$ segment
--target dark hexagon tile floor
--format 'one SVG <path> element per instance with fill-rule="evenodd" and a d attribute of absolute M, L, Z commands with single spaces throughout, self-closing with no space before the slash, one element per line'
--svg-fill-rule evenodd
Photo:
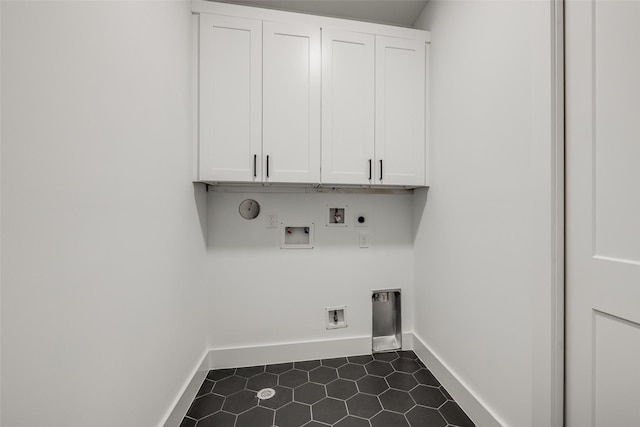
<path fill-rule="evenodd" d="M 215 370 L 209 372 L 180 427 L 476 427 L 444 388 L 412 351 L 398 351 L 319 360 L 283 363 L 271 365 Z M 273 388 L 277 394 L 269 400 L 258 400 L 255 391 L 265 387 Z"/>

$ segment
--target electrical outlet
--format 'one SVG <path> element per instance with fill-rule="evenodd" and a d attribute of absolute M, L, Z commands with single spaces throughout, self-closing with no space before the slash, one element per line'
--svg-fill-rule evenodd
<path fill-rule="evenodd" d="M 359 247 L 362 248 L 368 248 L 370 239 L 369 236 L 369 232 L 360 232 L 359 235 Z"/>
<path fill-rule="evenodd" d="M 369 223 L 369 217 L 368 215 L 363 213 L 359 213 L 354 216 L 354 225 L 360 227 L 368 227 Z"/>
<path fill-rule="evenodd" d="M 268 228 L 277 228 L 278 226 L 277 217 L 277 213 L 275 212 L 270 212 L 266 214 L 265 223 L 265 227 Z"/>

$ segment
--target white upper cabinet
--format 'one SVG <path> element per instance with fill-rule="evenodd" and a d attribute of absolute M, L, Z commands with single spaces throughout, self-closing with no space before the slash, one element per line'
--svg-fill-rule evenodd
<path fill-rule="evenodd" d="M 426 185 L 425 167 L 426 163 L 425 115 L 426 87 L 426 46 L 424 41 L 382 36 L 376 36 L 376 90 L 375 121 L 376 143 L 375 182 L 385 185 L 420 186 Z"/>
<path fill-rule="evenodd" d="M 252 182 L 261 180 L 262 134 L 262 22 L 257 20 L 206 14 L 201 14 L 199 32 L 199 125 L 198 180 L 209 181 Z"/>
<path fill-rule="evenodd" d="M 270 22 L 263 22 L 263 132 L 264 180 L 268 182 L 291 183 L 320 183 L 320 88 L 321 80 L 320 57 L 320 27 Z"/>
<path fill-rule="evenodd" d="M 374 105 L 375 35 L 369 34 L 341 31 L 322 28 L 322 183 L 333 184 L 351 184 L 368 185 L 373 183 L 374 149 Z"/>
<path fill-rule="evenodd" d="M 191 7 L 198 16 L 199 102 L 197 181 L 213 183 L 234 183 L 416 187 L 428 185 L 426 128 L 428 48 L 429 33 L 412 29 L 195 0 Z"/>
<path fill-rule="evenodd" d="M 322 124 L 322 184 L 334 184 L 408 186 L 426 186 L 426 141 L 425 137 L 426 71 L 426 45 L 424 40 L 419 40 L 323 29 Z"/>

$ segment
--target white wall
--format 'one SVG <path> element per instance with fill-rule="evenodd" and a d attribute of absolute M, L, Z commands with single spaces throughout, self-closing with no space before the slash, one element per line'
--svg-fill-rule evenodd
<path fill-rule="evenodd" d="M 2 190 L 2 125 L 1 127 L 2 118 L 1 109 L 3 104 L 0 102 L 0 382 L 2 378 L 2 322 L 2 280 L 3 276 L 2 271 L 2 225 L 2 196 L 1 198 Z M 2 2 L 0 2 L 0 100 L 2 99 L 2 69 L 1 65 L 2 51 Z M 0 385 L 0 426 L 2 423 L 2 388 Z"/>
<path fill-rule="evenodd" d="M 212 301 L 212 317 L 208 344 L 213 348 L 226 348 L 371 336 L 371 289 L 403 288 L 403 331 L 411 331 L 413 327 L 412 301 L 413 297 L 412 212 L 412 195 L 403 194 L 385 195 L 361 194 L 275 194 L 267 193 L 245 194 L 209 192 L 208 275 Z M 261 204 L 261 212 L 278 212 L 278 221 L 297 220 L 309 221 L 315 223 L 315 247 L 311 249 L 280 249 L 279 229 L 265 228 L 264 214 L 251 221 L 239 217 L 238 206 L 245 198 L 253 198 Z M 357 212 L 370 215 L 370 225 L 366 227 L 326 227 L 326 204 L 348 205 L 350 222 Z M 349 326 L 345 329 L 325 330 L 324 306 L 347 305 Z M 370 232 L 370 245 L 369 249 L 359 248 L 359 231 Z"/>
<path fill-rule="evenodd" d="M 431 58 L 431 188 L 415 196 L 416 235 L 415 248 L 415 332 L 502 424 L 516 427 L 550 425 L 549 406 L 551 323 L 551 158 L 551 7 L 549 2 L 459 1 L 437 1 L 431 0 L 415 26 L 432 31 Z M 541 342 L 546 348 L 536 348 Z"/>
<path fill-rule="evenodd" d="M 205 291 L 203 280 L 205 238 L 197 203 L 204 221 L 205 194 L 192 186 L 191 17 L 189 2 L 3 2 L 2 12 L 2 426 L 159 426 L 205 351 Z"/>

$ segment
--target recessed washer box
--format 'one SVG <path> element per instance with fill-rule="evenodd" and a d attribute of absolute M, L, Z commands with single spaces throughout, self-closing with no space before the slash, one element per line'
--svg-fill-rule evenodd
<path fill-rule="evenodd" d="M 314 223 L 310 222 L 281 222 L 281 249 L 309 249 L 313 248 L 314 242 Z"/>
<path fill-rule="evenodd" d="M 347 227 L 347 205 L 327 205 L 327 220 L 326 225 L 333 227 Z"/>
<path fill-rule="evenodd" d="M 327 330 L 332 329 L 344 328 L 348 326 L 346 315 L 346 305 L 330 307 L 325 307 L 325 326 Z"/>

